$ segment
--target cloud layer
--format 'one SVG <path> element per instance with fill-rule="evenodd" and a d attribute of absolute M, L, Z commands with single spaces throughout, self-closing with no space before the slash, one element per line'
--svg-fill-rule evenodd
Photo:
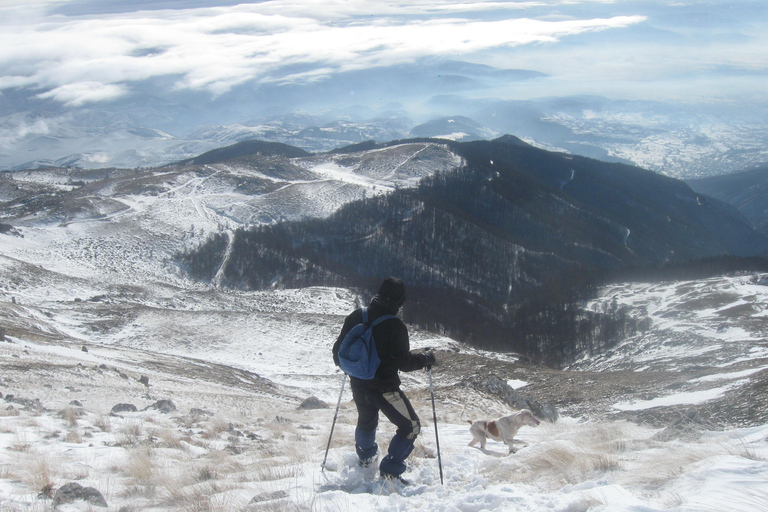
<path fill-rule="evenodd" d="M 526 45 L 553 44 L 566 38 L 611 29 L 622 29 L 645 22 L 643 15 L 554 19 L 536 19 L 523 16 L 523 9 L 543 5 L 535 2 L 456 2 L 433 0 L 419 3 L 342 1 L 278 0 L 262 3 L 174 9 L 174 2 L 155 2 L 165 9 L 88 14 L 98 3 L 41 2 L 6 8 L 0 36 L 0 90 L 29 88 L 41 99 L 49 99 L 71 107 L 111 100 L 130 94 L 135 83 L 159 77 L 170 77 L 174 89 L 204 91 L 216 97 L 243 83 L 312 83 L 336 73 L 413 62 L 424 57 L 470 57 Z M 79 15 L 55 14 L 73 12 Z"/>

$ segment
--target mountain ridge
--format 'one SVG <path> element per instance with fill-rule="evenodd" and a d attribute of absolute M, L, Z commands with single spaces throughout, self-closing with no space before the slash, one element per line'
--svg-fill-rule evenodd
<path fill-rule="evenodd" d="M 714 197 L 735 207 L 746 216 L 758 231 L 768 235 L 768 163 L 753 169 L 723 175 L 715 177 L 687 180 L 688 184 L 696 191 Z"/>
<path fill-rule="evenodd" d="M 488 345 L 501 346 L 525 295 L 538 288 L 559 294 L 573 292 L 567 283 L 576 274 L 591 275 L 605 270 L 649 266 L 731 254 L 741 256 L 766 255 L 768 239 L 751 228 L 745 218 L 733 208 L 694 192 L 682 182 L 638 168 L 541 150 L 510 136 L 490 141 L 458 142 L 440 141 L 462 158 L 461 166 L 425 176 L 417 189 L 404 188 L 344 205 L 327 218 L 237 230 L 181 257 L 196 276 L 209 280 L 216 273 L 219 285 L 258 290 L 270 287 L 341 286 L 362 285 L 384 275 L 398 275 L 415 287 L 409 320 L 441 323 L 460 340 L 465 335 L 483 338 Z M 487 329 L 473 325 L 474 333 L 453 331 L 469 321 L 460 304 L 475 303 L 471 308 Z M 424 143 L 420 138 L 390 144 Z M 520 339 L 511 346 L 523 351 Z M 444 305 L 441 312 L 430 301 Z M 365 155 L 364 145 L 354 154 Z"/>

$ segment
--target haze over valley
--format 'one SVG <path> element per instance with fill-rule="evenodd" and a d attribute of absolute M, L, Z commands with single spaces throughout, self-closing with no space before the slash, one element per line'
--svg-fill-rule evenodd
<path fill-rule="evenodd" d="M 457 140 L 490 139 L 509 133 L 544 148 L 638 165 L 674 177 L 691 178 L 738 171 L 766 161 L 765 33 L 766 7 L 759 1 L 705 2 L 449 2 L 334 2 L 323 4 L 278 0 L 244 3 L 224 1 L 125 3 L 113 1 L 4 2 L 0 59 L 0 169 L 48 166 L 75 166 L 84 168 L 158 166 L 249 138 L 282 142 L 315 152 L 368 140 L 384 141 L 423 136 Z"/>

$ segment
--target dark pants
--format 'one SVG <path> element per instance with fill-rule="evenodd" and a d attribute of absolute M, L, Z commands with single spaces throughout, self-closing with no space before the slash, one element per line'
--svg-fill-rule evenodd
<path fill-rule="evenodd" d="M 398 389 L 390 392 L 381 392 L 357 386 L 353 383 L 352 388 L 353 396 L 358 412 L 358 420 L 355 432 L 356 451 L 361 461 L 368 461 L 376 455 L 378 447 L 375 441 L 375 435 L 378 424 L 380 410 L 397 428 L 396 433 L 390 442 L 387 455 L 383 458 L 380 464 L 380 469 L 382 473 L 393 475 L 401 475 L 406 469 L 405 460 L 413 450 L 414 442 L 420 431 L 420 422 L 410 402 L 402 391 Z"/>

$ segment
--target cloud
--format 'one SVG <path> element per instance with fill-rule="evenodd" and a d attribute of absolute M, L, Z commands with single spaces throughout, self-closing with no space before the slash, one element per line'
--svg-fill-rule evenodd
<path fill-rule="evenodd" d="M 190 9 L 170 9 L 87 16 L 37 16 L 16 24 L 4 23 L 0 28 L 0 89 L 28 87 L 40 91 L 37 96 L 73 106 L 116 99 L 130 93 L 130 84 L 158 77 L 174 77 L 175 88 L 206 91 L 216 97 L 245 82 L 310 82 L 336 72 L 411 62 L 426 56 L 450 56 L 474 54 L 496 48 L 508 48 L 539 43 L 555 43 L 565 37 L 643 23 L 644 16 L 628 16 L 550 21 L 515 17 L 521 8 L 542 3 L 487 1 L 466 3 L 432 0 L 417 3 L 386 2 L 286 0 L 248 4 Z M 167 7 L 185 2 L 160 2 Z M 285 72 L 302 66 L 302 73 Z M 482 14 L 493 11 L 493 17 Z"/>
<path fill-rule="evenodd" d="M 18 144 L 25 139 L 32 137 L 43 136 L 56 131 L 60 125 L 66 121 L 65 117 L 61 116 L 52 116 L 48 117 L 40 116 L 29 116 L 22 114 L 17 114 L 4 117 L 0 123 L 0 150 L 5 151 L 13 151 Z"/>
<path fill-rule="evenodd" d="M 125 87 L 115 84 L 105 84 L 97 82 L 80 82 L 61 86 L 47 92 L 36 95 L 40 98 L 47 99 L 53 99 L 68 106 L 81 106 L 86 103 L 116 99 L 122 96 L 126 93 Z"/>

